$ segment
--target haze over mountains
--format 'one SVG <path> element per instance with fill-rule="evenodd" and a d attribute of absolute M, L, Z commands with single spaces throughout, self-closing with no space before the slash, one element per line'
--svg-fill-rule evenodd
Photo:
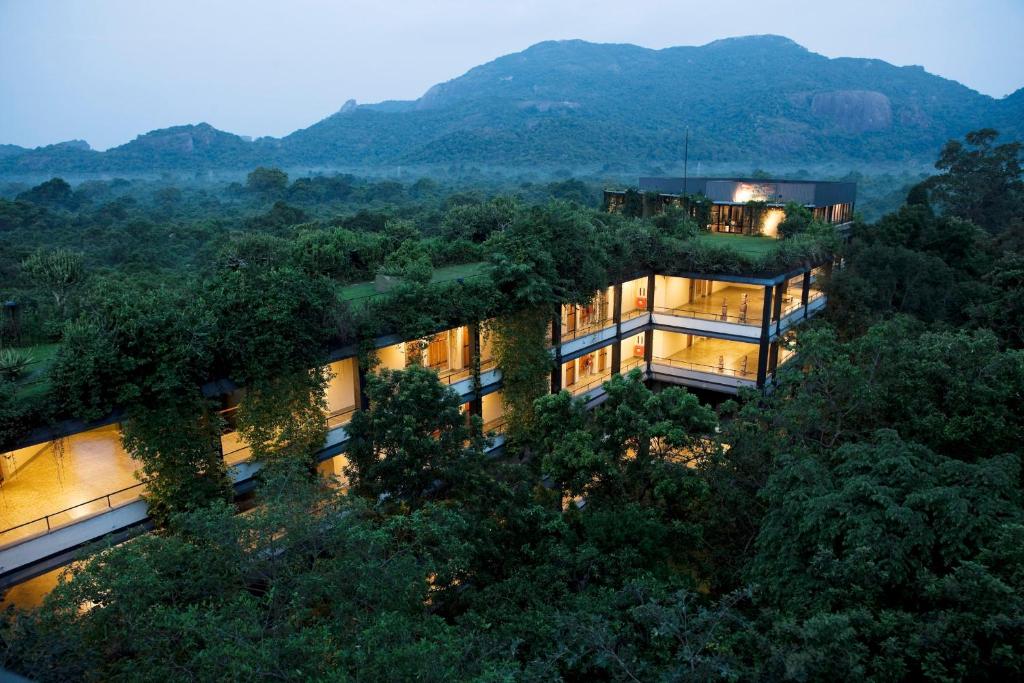
<path fill-rule="evenodd" d="M 262 164 L 305 168 L 374 169 L 402 166 L 428 167 L 467 163 L 492 167 L 629 170 L 657 164 L 676 165 L 683 155 L 683 130 L 690 127 L 690 160 L 768 166 L 775 164 L 930 162 L 944 141 L 980 127 L 997 127 L 1005 137 L 1024 138 L 1024 88 L 999 101 L 915 66 L 897 67 L 879 60 L 822 57 L 780 36 L 754 36 L 716 41 L 703 46 L 653 50 L 632 45 L 598 44 L 575 40 L 542 43 L 471 69 L 464 75 L 431 88 L 418 100 L 359 105 L 350 100 L 335 114 L 284 137 L 249 140 L 202 123 L 152 131 L 103 153 L 92 150 L 81 140 L 31 150 L 0 144 L 0 173 L 22 175 L 66 173 L 139 173 L 158 171 L 243 170 Z"/>

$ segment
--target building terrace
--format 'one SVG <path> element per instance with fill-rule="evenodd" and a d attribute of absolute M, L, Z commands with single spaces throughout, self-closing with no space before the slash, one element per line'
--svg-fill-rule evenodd
<path fill-rule="evenodd" d="M 832 263 L 827 259 L 813 266 L 799 265 L 769 273 L 640 272 L 613 280 L 582 304 L 566 304 L 555 309 L 551 326 L 551 391 L 565 389 L 594 405 L 603 401 L 603 382 L 613 375 L 640 369 L 645 378 L 728 393 L 766 386 L 792 352 L 783 342 L 794 326 L 826 305 L 822 287 Z M 145 507 L 138 499 L 145 486 L 137 477 L 138 464 L 121 448 L 116 417 L 88 431 L 69 423 L 24 439 L 0 457 L 4 468 L 0 494 L 0 584 L 15 582 L 48 564 L 41 563 L 100 535 L 145 523 Z M 466 415 L 479 415 L 488 431 L 503 428 L 502 379 L 494 357 L 486 319 L 456 319 L 424 336 L 408 338 L 381 330 L 372 340 L 379 367 L 400 369 L 414 363 L 430 367 L 462 398 Z M 328 437 L 318 457 L 326 474 L 338 475 L 343 470 L 347 423 L 354 412 L 365 406 L 364 379 L 370 368 L 362 367 L 354 340 L 330 353 L 326 393 Z M 220 444 L 237 486 L 243 486 L 259 468 L 232 425 L 232 413 L 244 399 L 244 389 L 226 381 L 211 383 L 211 397 L 220 397 L 228 426 Z M 760 263 L 778 246 L 775 239 L 714 233 L 698 236 Z M 433 281 L 466 292 L 465 283 L 487 281 L 485 265 L 477 263 L 436 270 Z M 389 293 L 370 282 L 342 287 L 338 297 L 379 311 L 387 307 Z M 98 521 L 93 530 L 73 537 L 66 533 Z M 457 311 L 457 300 L 442 303 Z M 494 447 L 501 448 L 500 432 Z"/>
<path fill-rule="evenodd" d="M 838 226 L 845 226 L 853 220 L 856 195 L 856 183 L 848 182 L 747 178 L 670 177 L 640 177 L 637 190 L 605 190 L 605 203 L 610 211 L 623 211 L 632 191 L 658 198 L 654 201 L 642 201 L 643 215 L 657 212 L 670 205 L 682 206 L 681 198 L 702 198 L 709 206 L 705 218 L 708 230 L 715 234 L 739 234 L 755 236 L 777 237 L 779 224 L 785 219 L 784 207 L 792 201 L 809 209 L 816 220 Z M 699 202 L 688 202 L 690 214 L 697 219 Z"/>

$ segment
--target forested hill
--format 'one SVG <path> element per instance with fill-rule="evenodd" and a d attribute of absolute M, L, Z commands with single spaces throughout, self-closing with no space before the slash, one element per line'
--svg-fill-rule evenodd
<path fill-rule="evenodd" d="M 900 68 L 879 60 L 823 57 L 779 36 L 754 36 L 716 41 L 700 47 L 677 47 L 654 50 L 631 45 L 595 44 L 577 40 L 542 43 L 474 68 L 456 79 L 434 86 L 418 100 L 359 105 L 351 101 L 323 121 L 279 139 L 265 137 L 252 141 L 203 124 L 152 131 L 108 152 L 96 152 L 77 142 L 24 151 L 8 146 L 0 156 L 0 173 L 134 172 L 156 170 L 240 169 L 262 164 L 348 168 L 466 163 L 513 167 L 637 168 L 649 164 L 676 164 L 682 155 L 683 128 L 690 127 L 690 159 L 712 162 L 731 162 L 765 166 L 839 161 L 874 162 L 933 159 L 942 143 L 973 129 L 993 125 L 1010 138 L 1024 138 L 1024 89 L 999 101 L 914 66 Z"/>

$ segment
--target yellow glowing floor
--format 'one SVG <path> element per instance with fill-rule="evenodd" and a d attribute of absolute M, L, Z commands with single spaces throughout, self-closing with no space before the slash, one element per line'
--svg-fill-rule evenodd
<path fill-rule="evenodd" d="M 709 338 L 701 341 L 696 341 L 691 347 L 675 353 L 668 357 L 672 360 L 702 366 L 695 368 L 702 371 L 717 372 L 720 357 L 726 373 L 750 379 L 756 377 L 759 347 L 755 345 Z M 744 367 L 744 358 L 746 362 Z"/>
<path fill-rule="evenodd" d="M 753 325 L 760 325 L 762 317 L 764 300 L 764 289 L 735 286 L 730 285 L 712 294 L 702 297 L 691 303 L 679 305 L 678 309 L 681 314 L 685 312 L 696 312 L 703 318 L 721 319 L 724 301 L 727 321 Z M 744 294 L 747 300 L 745 320 L 742 320 L 742 313 L 741 309 Z"/>
<path fill-rule="evenodd" d="M 723 312 L 723 301 L 725 305 L 726 321 L 759 326 L 762 320 L 764 300 L 764 287 L 746 287 L 730 285 L 710 295 L 702 297 L 691 303 L 676 307 L 680 315 L 686 312 L 695 312 L 702 318 L 720 320 Z M 783 316 L 801 305 L 801 288 L 790 288 L 784 293 L 781 311 Z M 747 296 L 746 320 L 741 322 L 741 309 L 744 293 Z"/>
<path fill-rule="evenodd" d="M 6 591 L 0 604 L 0 610 L 12 605 L 21 609 L 32 609 L 41 605 L 46 595 L 50 593 L 57 585 L 59 577 L 66 568 L 60 567 L 39 576 L 14 586 Z"/>
<path fill-rule="evenodd" d="M 112 426 L 66 437 L 63 457 L 56 456 L 52 448 L 47 447 L 30 458 L 0 485 L 0 531 L 55 513 L 138 483 L 134 473 L 140 467 L 121 447 L 118 429 Z M 105 501 L 80 507 L 52 519 L 52 525 L 60 525 L 108 508 Z M 0 544 L 47 530 L 44 522 L 16 532 L 0 535 Z M 137 497 L 139 491 L 117 497 L 111 501 L 115 506 Z"/>

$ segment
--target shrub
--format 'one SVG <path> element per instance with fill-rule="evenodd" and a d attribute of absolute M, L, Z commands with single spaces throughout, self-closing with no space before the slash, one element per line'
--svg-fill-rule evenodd
<path fill-rule="evenodd" d="M 25 374 L 29 365 L 34 362 L 34 358 L 31 353 L 23 350 L 10 349 L 0 349 L 0 376 L 10 381 L 17 380 Z"/>

